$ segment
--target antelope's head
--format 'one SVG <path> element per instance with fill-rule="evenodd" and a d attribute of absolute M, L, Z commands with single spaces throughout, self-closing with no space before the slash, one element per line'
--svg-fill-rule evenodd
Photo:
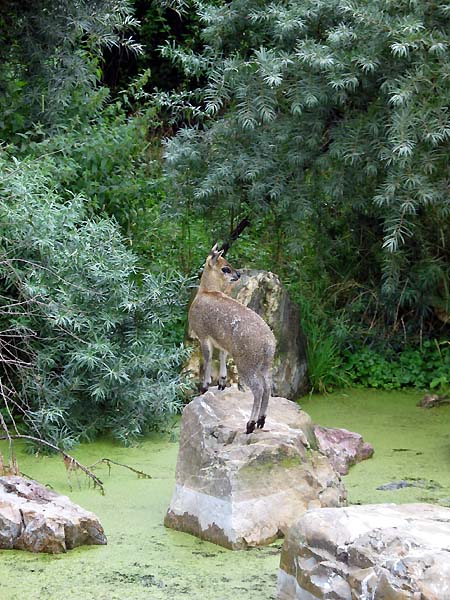
<path fill-rule="evenodd" d="M 218 245 L 216 244 L 212 249 L 206 260 L 205 266 L 202 277 L 202 283 L 205 288 L 212 291 L 221 291 L 227 293 L 235 282 L 241 277 L 240 273 L 231 266 L 222 255 L 223 255 L 223 250 L 218 250 Z"/>

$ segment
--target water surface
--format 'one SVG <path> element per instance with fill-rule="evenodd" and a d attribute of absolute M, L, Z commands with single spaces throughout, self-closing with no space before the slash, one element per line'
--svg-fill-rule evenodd
<path fill-rule="evenodd" d="M 79 548 L 62 555 L 36 555 L 19 551 L 0 551 L 0 600 L 242 600 L 269 600 L 274 598 L 281 542 L 262 548 L 233 552 L 184 534 L 163 528 L 163 520 L 173 489 L 178 441 L 169 433 L 150 436 L 136 447 L 124 448 L 107 440 L 81 446 L 74 451 L 74 456 L 88 466 L 104 456 L 152 474 L 152 479 L 139 479 L 129 471 L 114 466 L 109 476 L 107 466 L 101 466 L 96 472 L 105 483 L 106 496 L 87 486 L 84 476 L 72 477 L 72 492 L 69 486 L 61 458 L 44 456 L 36 458 L 19 451 L 20 468 L 23 472 L 65 494 L 84 507 L 95 512 L 104 526 L 109 545 Z M 345 479 L 351 503 L 427 501 L 450 505 L 450 406 L 427 410 L 415 407 L 420 395 L 414 392 L 401 393 L 354 390 L 349 392 L 301 399 L 302 406 L 321 425 L 344 427 L 362 434 L 375 448 L 375 457 L 354 467 Z M 418 482 L 418 486 L 388 491 L 376 490 L 380 485 L 398 480 Z"/>

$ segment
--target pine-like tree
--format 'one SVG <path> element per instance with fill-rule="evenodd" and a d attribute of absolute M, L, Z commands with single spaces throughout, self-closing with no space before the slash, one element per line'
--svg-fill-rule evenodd
<path fill-rule="evenodd" d="M 450 9 L 446 1 L 408 0 L 284 0 L 280 1 L 236 0 L 225 3 L 195 2 L 204 24 L 205 51 L 199 57 L 168 48 L 164 50 L 207 81 L 203 91 L 205 121 L 197 126 L 184 128 L 166 144 L 167 168 L 180 193 L 180 203 L 190 196 L 199 208 L 212 209 L 219 205 L 239 210 L 243 205 L 256 216 L 268 212 L 283 225 L 290 252 L 298 242 L 311 245 L 333 281 L 348 277 L 373 287 L 387 317 L 396 322 L 402 315 L 410 328 L 418 329 L 435 314 L 449 315 L 450 213 L 449 176 L 450 121 L 447 101 L 450 96 Z"/>

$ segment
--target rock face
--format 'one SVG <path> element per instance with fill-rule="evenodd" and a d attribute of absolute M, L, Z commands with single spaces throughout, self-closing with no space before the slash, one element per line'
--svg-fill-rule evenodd
<path fill-rule="evenodd" d="M 345 503 L 346 491 L 326 456 L 317 451 L 311 418 L 294 403 L 282 398 L 271 398 L 265 428 L 248 435 L 244 433 L 253 401 L 251 393 L 241 392 L 232 387 L 220 392 L 215 389 L 193 400 L 184 410 L 181 424 L 180 445 L 176 473 L 176 487 L 165 520 L 165 525 L 232 549 L 239 549 L 268 543 L 285 534 L 290 526 L 309 508 L 325 506 L 339 506 Z"/>
<path fill-rule="evenodd" d="M 290 530 L 283 546 L 278 581 L 277 600 L 440 600 L 450 599 L 450 509 L 428 504 L 380 504 L 315 510 L 307 512 Z"/>
<path fill-rule="evenodd" d="M 326 455 L 337 472 L 342 475 L 346 475 L 350 467 L 358 462 L 369 458 L 373 455 L 374 450 L 370 443 L 365 442 L 360 434 L 337 428 L 328 428 L 315 425 L 314 430 L 320 451 Z"/>
<path fill-rule="evenodd" d="M 308 390 L 306 351 L 306 341 L 300 325 L 300 314 L 298 306 L 292 301 L 276 275 L 270 272 L 251 270 L 243 270 L 241 279 L 237 282 L 233 288 L 232 296 L 259 314 L 268 324 L 276 337 L 277 345 L 273 369 L 273 395 L 294 399 Z M 192 344 L 195 348 L 185 368 L 196 380 L 200 380 L 201 354 L 198 343 L 188 332 L 187 344 Z M 237 371 L 231 359 L 228 364 L 228 383 L 237 383 L 238 377 Z M 213 370 L 213 379 L 218 380 L 218 361 L 216 361 Z"/>
<path fill-rule="evenodd" d="M 106 544 L 106 539 L 102 527 L 94 514 L 83 509 L 70 501 L 68 497 L 60 495 L 34 481 L 15 476 L 0 477 L 0 549 L 20 549 L 35 552 L 60 553 L 81 545 Z"/>

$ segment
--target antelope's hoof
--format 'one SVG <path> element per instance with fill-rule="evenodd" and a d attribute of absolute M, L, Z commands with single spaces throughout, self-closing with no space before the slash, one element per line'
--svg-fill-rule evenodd
<path fill-rule="evenodd" d="M 201 386 L 203 387 L 200 388 L 201 394 L 207 393 L 206 392 L 208 391 L 208 387 Z"/>
<path fill-rule="evenodd" d="M 260 417 L 259 417 L 256 423 L 257 428 L 262 429 L 264 429 L 263 428 L 265 424 L 266 417 L 265 415 Z"/>
<path fill-rule="evenodd" d="M 247 422 L 246 430 L 246 434 L 250 434 L 251 433 L 255 430 L 256 422 L 252 420 Z"/>
<path fill-rule="evenodd" d="M 226 388 L 226 379 L 220 377 L 218 385 L 218 390 L 225 390 Z"/>

